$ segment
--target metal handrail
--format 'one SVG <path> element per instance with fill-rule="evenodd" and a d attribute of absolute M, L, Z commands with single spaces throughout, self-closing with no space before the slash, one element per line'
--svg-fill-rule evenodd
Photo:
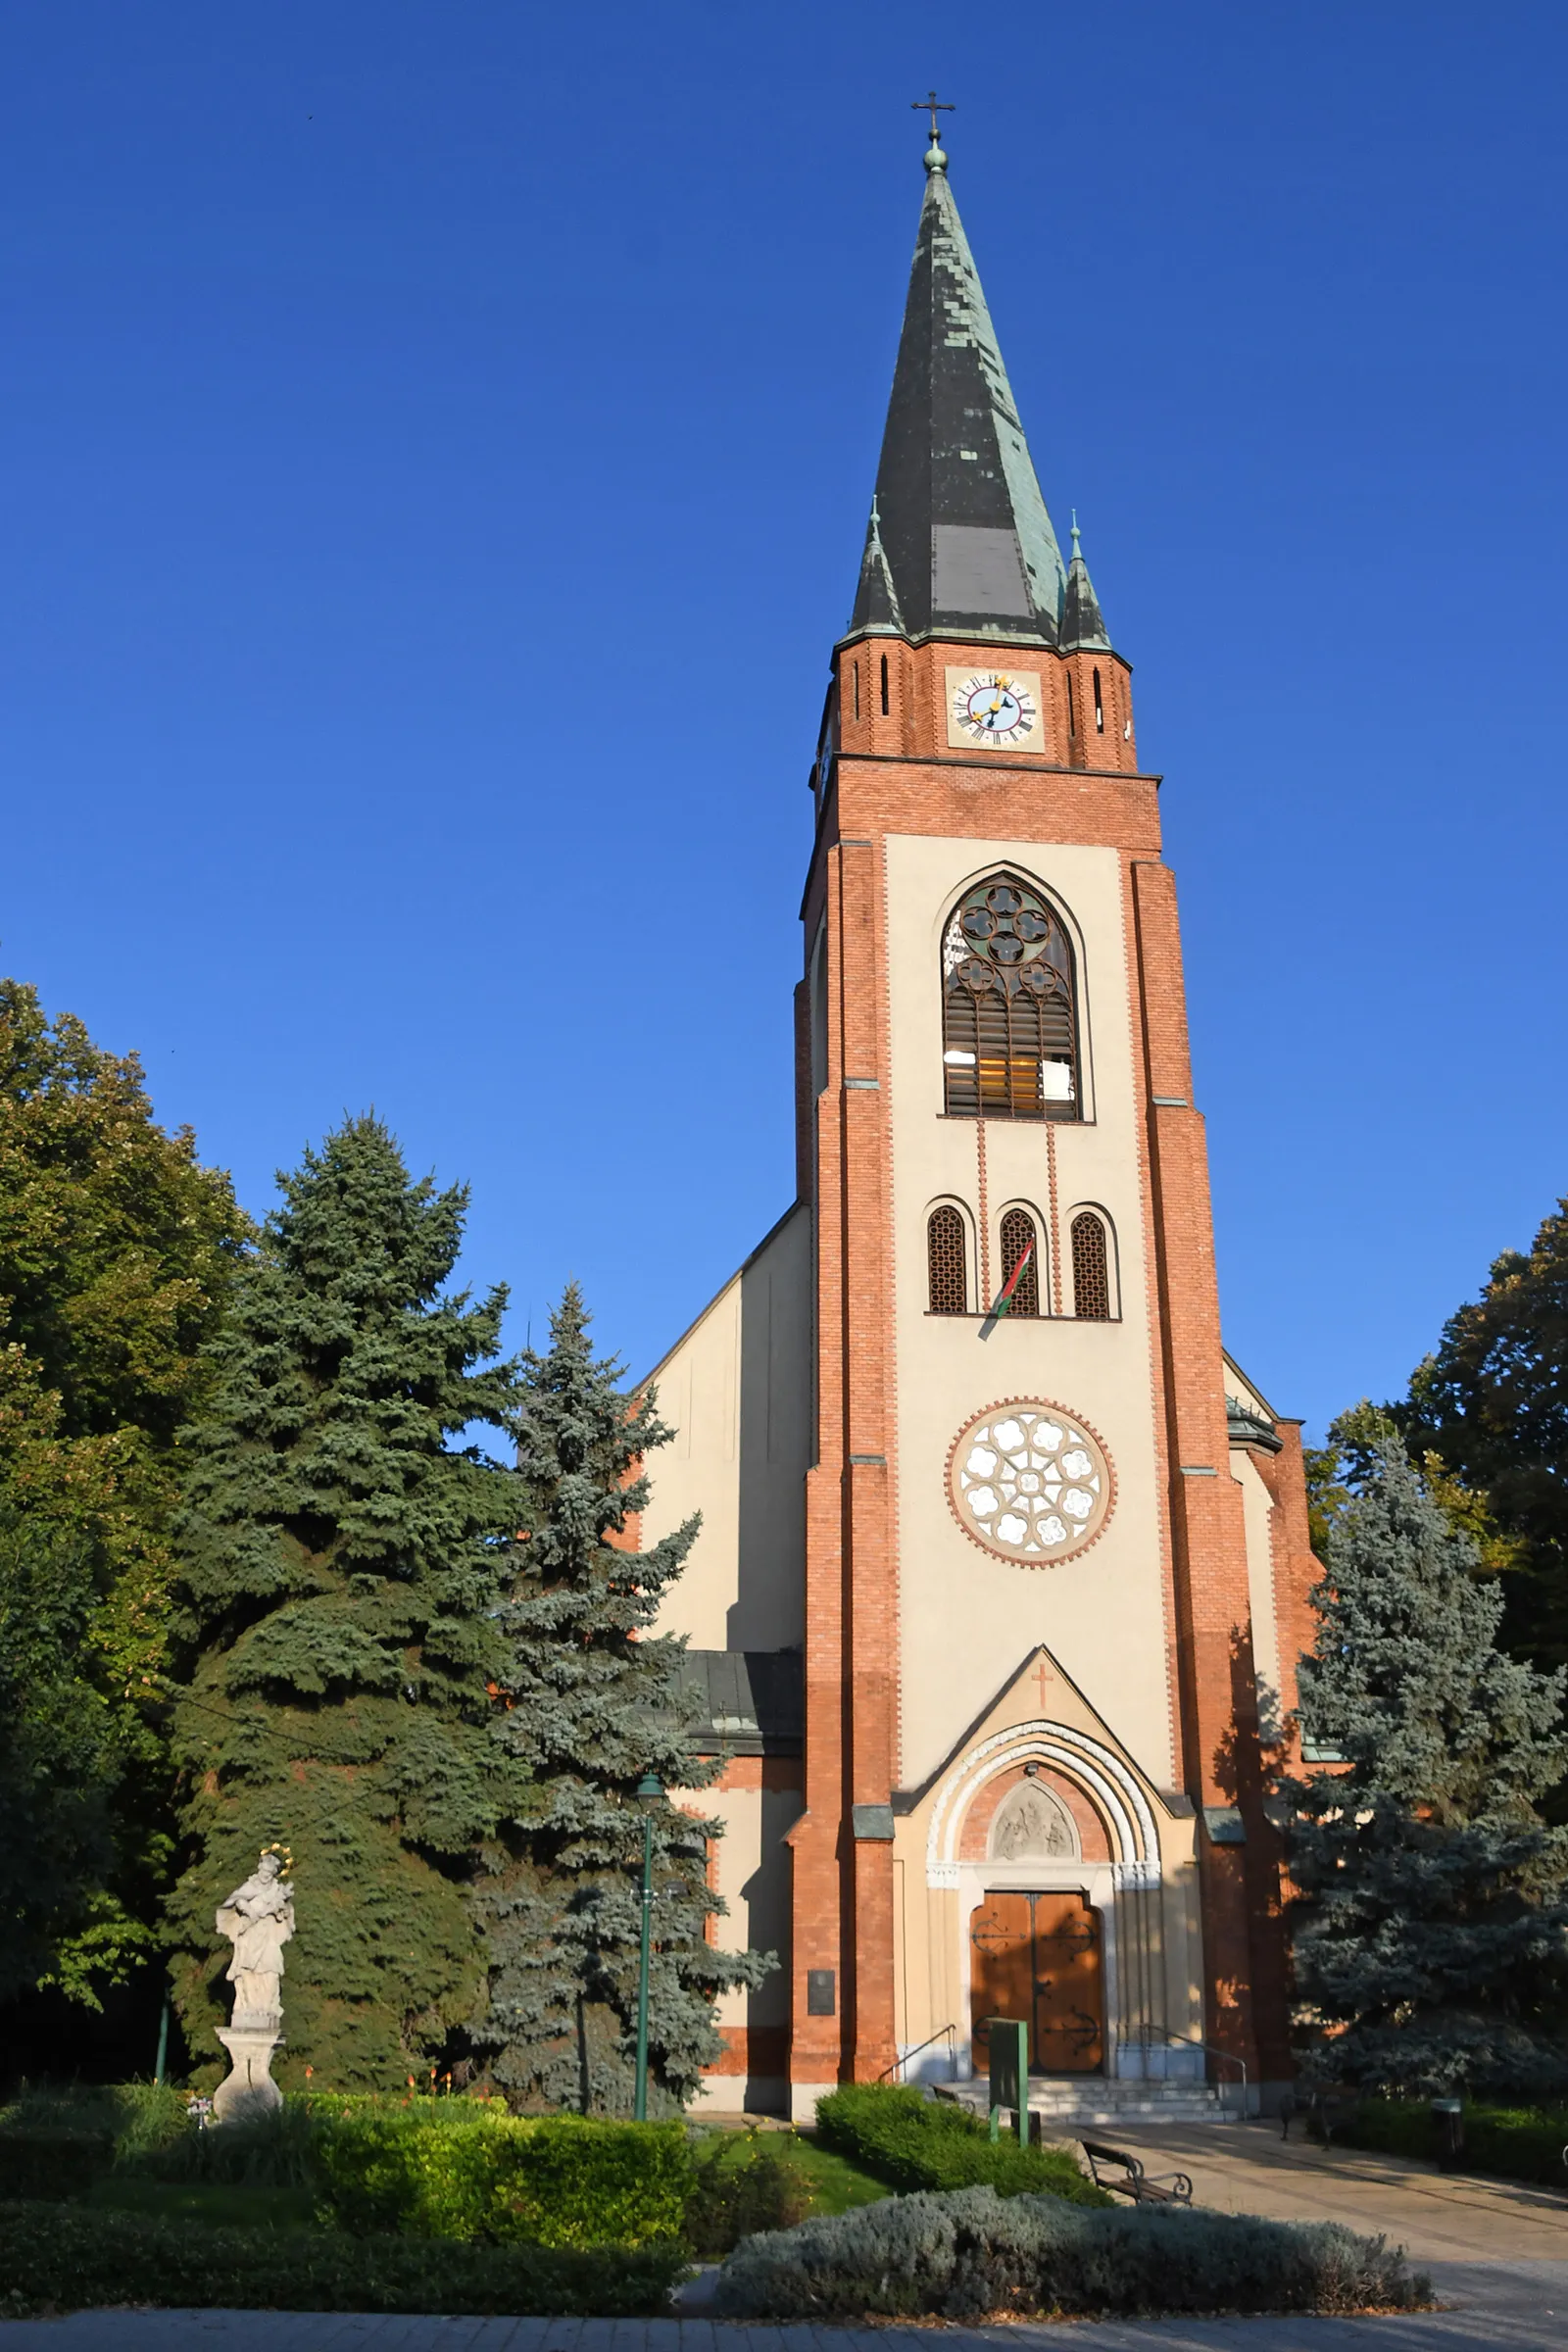
<path fill-rule="evenodd" d="M 946 2038 L 948 2042 L 951 2055 L 955 2054 L 954 2039 L 957 2030 L 955 2024 L 947 2024 L 921 2043 L 903 2053 L 874 2080 L 879 2082 L 884 2082 L 925 2049 Z"/>
<path fill-rule="evenodd" d="M 1250 2111 L 1249 2070 L 1246 2061 L 1234 2052 L 1200 2038 L 1182 2034 L 1167 2027 L 1153 2029 L 1162 2034 L 1166 2039 L 1201 2049 L 1205 2052 L 1237 2064 L 1241 2070 L 1244 2110 Z"/>

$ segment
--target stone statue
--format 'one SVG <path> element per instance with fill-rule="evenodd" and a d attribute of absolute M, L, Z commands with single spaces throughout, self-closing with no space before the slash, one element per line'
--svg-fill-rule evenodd
<path fill-rule="evenodd" d="M 232 2023 L 237 2027 L 279 2025 L 281 2016 L 280 1985 L 284 1968 L 282 1947 L 295 1932 L 292 1891 L 284 1879 L 278 1854 L 270 1850 L 261 1855 L 256 1872 L 232 1892 L 215 1916 L 220 1933 L 233 1942 L 233 1956 L 226 1975 L 236 1987 Z"/>
<path fill-rule="evenodd" d="M 276 1848 L 262 1852 L 255 1872 L 218 1909 L 215 1920 L 220 1934 L 231 1941 L 234 1950 L 226 1975 L 236 1989 L 230 2026 L 217 2029 L 218 2037 L 229 2053 L 232 2070 L 214 2097 L 215 2119 L 220 2122 L 280 2106 L 282 2097 L 269 2071 L 273 2050 L 281 2043 L 281 1981 L 284 1971 L 283 1947 L 295 1932 L 293 1892 Z"/>

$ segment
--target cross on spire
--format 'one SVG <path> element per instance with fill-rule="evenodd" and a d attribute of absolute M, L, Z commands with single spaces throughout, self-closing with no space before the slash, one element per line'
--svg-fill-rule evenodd
<path fill-rule="evenodd" d="M 939 145 L 939 128 L 937 119 L 939 113 L 956 111 L 956 104 L 939 102 L 933 88 L 924 100 L 910 102 L 912 111 L 929 111 L 932 145 Z"/>

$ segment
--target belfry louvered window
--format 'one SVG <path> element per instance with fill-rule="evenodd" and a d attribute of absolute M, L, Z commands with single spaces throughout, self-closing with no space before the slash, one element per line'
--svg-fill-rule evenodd
<path fill-rule="evenodd" d="M 1037 893 L 1007 874 L 997 874 L 968 892 L 952 915 L 943 944 L 943 1039 L 946 1111 L 951 1115 L 1075 1120 L 1079 1115 L 1073 962 L 1063 925 Z"/>
<path fill-rule="evenodd" d="M 1077 1317 L 1085 1319 L 1111 1319 L 1111 1303 L 1107 1240 L 1104 1224 L 1093 1211 L 1083 1210 L 1073 1218 L 1071 1228 L 1074 1310 Z"/>
<path fill-rule="evenodd" d="M 932 1212 L 928 1222 L 929 1307 L 932 1314 L 961 1314 L 967 1313 L 966 1240 L 963 1219 L 957 1207 L 943 1203 Z"/>
<path fill-rule="evenodd" d="M 1013 1208 L 1004 1214 L 1001 1228 L 1003 1280 L 1004 1288 L 1022 1263 L 1022 1269 L 1008 1303 L 1012 1316 L 1038 1316 L 1040 1311 L 1039 1295 L 1039 1245 L 1034 1220 L 1025 1209 Z"/>

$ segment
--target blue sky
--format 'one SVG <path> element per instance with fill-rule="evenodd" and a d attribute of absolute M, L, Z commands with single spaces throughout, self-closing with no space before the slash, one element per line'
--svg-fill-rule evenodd
<path fill-rule="evenodd" d="M 1057 527 L 1075 504 L 1111 631 L 1135 664 L 1141 754 L 1157 771 L 1184 913 L 1199 1095 L 1208 1116 L 1227 1338 L 1277 1406 L 1319 1426 L 1345 1401 L 1396 1389 L 1450 1311 L 1568 1187 L 1563 1073 L 1564 372 L 1564 11 L 1542 5 L 1126 5 L 1079 13 L 806 1 L 769 11 L 674 1 L 566 13 L 492 0 L 276 0 L 265 10 L 143 0 L 11 0 L 0 8 L 1 759 L 7 811 L 0 961 L 146 1063 L 155 1102 L 265 1210 L 272 1173 L 344 1110 L 375 1105 L 420 1168 L 473 1184 L 467 1272 L 513 1284 L 518 1338 L 572 1270 L 634 1369 L 653 1361 L 785 1205 L 791 1190 L 789 1008 L 825 657 L 849 611 L 921 191 L 919 91 L 951 96 L 953 178 Z"/>

